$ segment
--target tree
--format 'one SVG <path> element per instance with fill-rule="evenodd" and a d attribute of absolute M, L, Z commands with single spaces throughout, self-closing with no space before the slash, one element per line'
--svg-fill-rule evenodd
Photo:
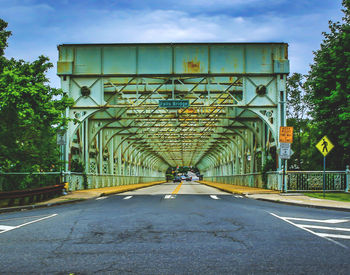
<path fill-rule="evenodd" d="M 335 148 L 327 157 L 327 167 L 334 169 L 344 169 L 346 165 L 350 164 L 350 64 L 350 0 L 343 0 L 343 10 L 344 15 L 341 23 L 329 21 L 329 25 L 330 33 L 323 33 L 324 39 L 319 50 L 314 53 L 314 63 L 310 69 L 306 84 L 307 99 L 311 110 L 310 114 L 315 121 L 317 128 L 317 139 L 321 139 L 323 135 L 327 135 L 334 144 Z"/>
<path fill-rule="evenodd" d="M 9 171 L 47 171 L 59 168 L 59 153 L 55 138 L 58 129 L 66 125 L 67 119 L 63 117 L 64 110 L 73 103 L 62 90 L 53 88 L 48 85 L 48 80 L 45 74 L 52 66 L 47 57 L 41 56 L 33 62 L 26 62 L 22 60 L 6 59 L 3 54 L 7 44 L 7 40 L 11 33 L 6 31 L 7 23 L 0 19 L 0 168 L 2 172 Z"/>

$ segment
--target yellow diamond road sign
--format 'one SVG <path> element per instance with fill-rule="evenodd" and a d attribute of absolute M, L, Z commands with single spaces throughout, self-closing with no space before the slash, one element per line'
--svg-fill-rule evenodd
<path fill-rule="evenodd" d="M 317 143 L 316 148 L 323 154 L 324 158 L 334 147 L 334 146 L 331 142 L 327 137 L 328 136 L 325 136 Z"/>

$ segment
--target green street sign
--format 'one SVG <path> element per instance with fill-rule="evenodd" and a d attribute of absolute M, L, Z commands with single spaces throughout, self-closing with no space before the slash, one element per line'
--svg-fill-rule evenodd
<path fill-rule="evenodd" d="M 159 100 L 159 107 L 163 108 L 174 109 L 186 108 L 189 107 L 189 100 Z"/>

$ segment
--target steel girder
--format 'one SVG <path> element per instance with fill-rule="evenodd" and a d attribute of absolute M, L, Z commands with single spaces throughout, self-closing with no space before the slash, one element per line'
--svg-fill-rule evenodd
<path fill-rule="evenodd" d="M 272 146 L 278 146 L 278 129 L 285 124 L 285 83 L 289 68 L 287 56 L 287 45 L 283 43 L 249 43 L 243 44 L 225 43 L 183 44 L 67 44 L 59 46 L 58 74 L 61 79 L 62 89 L 74 99 L 75 105 L 66 111 L 66 116 L 76 119 L 69 124 L 67 132 L 68 142 L 66 153 L 67 159 L 77 159 L 85 163 L 85 171 L 95 173 L 123 174 L 135 171 L 157 174 L 164 173 L 169 166 L 198 166 L 204 173 L 211 174 L 219 167 L 226 167 L 222 173 L 244 173 L 257 171 L 256 156 L 258 151 L 264 163 L 265 151 Z M 169 100 L 189 100 L 189 107 L 176 110 L 160 108 L 158 101 Z"/>

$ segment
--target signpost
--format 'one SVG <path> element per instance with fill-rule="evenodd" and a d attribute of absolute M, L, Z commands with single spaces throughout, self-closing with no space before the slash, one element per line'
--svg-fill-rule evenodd
<path fill-rule="evenodd" d="M 279 133 L 280 151 L 280 157 L 283 161 L 283 176 L 282 185 L 283 191 L 286 191 L 285 177 L 286 163 L 286 159 L 290 159 L 291 153 L 291 144 L 293 141 L 293 127 L 291 127 L 281 126 L 280 129 Z"/>
<path fill-rule="evenodd" d="M 324 157 L 323 166 L 323 197 L 325 197 L 325 179 L 326 161 L 326 157 L 329 152 L 334 148 L 334 146 L 327 136 L 324 136 L 316 145 L 316 147 Z"/>

